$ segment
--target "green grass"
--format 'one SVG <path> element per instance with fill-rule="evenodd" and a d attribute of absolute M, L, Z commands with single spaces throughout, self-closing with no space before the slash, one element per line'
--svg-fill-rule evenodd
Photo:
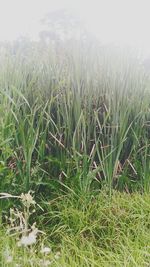
<path fill-rule="evenodd" d="M 57 47 L 48 46 L 42 47 L 42 44 L 26 44 L 26 48 L 20 44 L 18 48 L 8 46 L 0 53 L 0 110 L 1 114 L 0 137 L 1 184 L 1 190 L 5 191 L 11 183 L 11 191 L 15 192 L 16 184 L 19 192 L 27 191 L 32 188 L 39 190 L 44 186 L 49 187 L 52 180 L 62 180 L 69 185 L 73 183 L 72 178 L 79 176 L 78 185 L 88 191 L 96 178 L 101 184 L 108 184 L 111 193 L 112 188 L 118 188 L 122 190 L 149 190 L 149 173 L 150 169 L 149 160 L 150 149 L 149 136 L 150 107 L 149 98 L 150 94 L 149 87 L 149 79 L 136 56 L 128 51 L 123 51 L 107 47 L 106 48 L 87 44 L 77 44 L 68 44 Z M 99 188 L 99 183 L 95 186 Z"/>
<path fill-rule="evenodd" d="M 52 251 L 45 259 L 52 261 L 52 266 L 61 266 L 66 267 L 83 266 L 135 266 L 144 267 L 150 265 L 150 218 L 149 214 L 150 204 L 150 101 L 150 78 L 140 63 L 140 59 L 131 51 L 108 46 L 104 47 L 97 44 L 76 41 L 57 45 L 38 43 L 17 43 L 1 46 L 0 53 L 0 193 L 9 193 L 17 196 L 30 190 L 34 190 L 36 200 L 44 210 L 38 209 L 36 214 L 30 220 L 26 218 L 31 227 L 32 223 L 36 221 L 38 228 L 47 234 L 39 235 L 37 245 L 26 248 L 18 247 L 16 237 L 6 233 L 6 228 L 10 226 L 5 219 L 5 215 L 9 215 L 9 209 L 14 205 L 16 213 L 21 208 L 18 199 L 1 200 L 0 205 L 1 216 L 0 240 L 0 254 L 1 266 L 10 266 L 15 267 L 19 264 L 25 267 L 46 265 L 41 251 L 41 244 L 51 247 Z M 10 253 L 13 257 L 13 261 L 7 264 L 5 259 Z M 61 252 L 61 257 L 56 260 L 55 256 L 57 252 Z M 22 233 L 18 233 L 18 239 L 21 238 Z M 30 212 L 24 208 L 23 212 Z"/>
<path fill-rule="evenodd" d="M 149 266 L 150 260 L 150 216 L 149 212 L 150 208 L 150 196 L 146 193 L 142 195 L 138 193 L 129 194 L 116 191 L 112 191 L 112 197 L 110 198 L 106 190 L 102 190 L 99 194 L 93 195 L 77 195 L 74 193 L 68 193 L 63 196 L 61 194 L 55 199 L 48 201 L 43 200 L 41 204 L 44 210 L 38 222 L 38 215 L 37 220 L 39 226 L 47 235 L 39 239 L 37 245 L 30 248 L 18 248 L 14 237 L 11 237 L 5 234 L 5 230 L 1 228 L 1 258 L 2 262 L 1 266 L 15 266 L 21 262 L 22 267 L 33 266 L 37 267 L 40 266 L 40 259 L 45 257 L 40 252 L 41 245 L 43 238 L 45 244 L 53 249 L 49 256 L 51 260 L 54 260 L 51 266 L 84 266 L 118 266 L 137 266 L 141 267 Z M 13 256 L 13 263 L 5 264 L 4 252 L 8 250 Z M 54 257 L 58 251 L 62 254 L 57 261 Z M 31 261 L 29 264 L 29 258 Z"/>

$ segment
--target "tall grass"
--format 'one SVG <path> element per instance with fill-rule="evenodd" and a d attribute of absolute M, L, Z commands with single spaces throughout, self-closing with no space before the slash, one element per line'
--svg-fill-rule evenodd
<path fill-rule="evenodd" d="M 88 191 L 92 187 L 100 188 L 104 183 L 109 187 L 110 193 L 113 187 L 128 191 L 136 189 L 149 191 L 150 175 L 150 132 L 149 128 L 150 114 L 150 100 L 149 78 L 136 57 L 128 51 L 122 51 L 115 48 L 97 46 L 93 44 L 77 43 L 64 45 L 47 45 L 32 43 L 17 47 L 13 46 L 3 47 L 0 54 L 0 147 L 0 175 L 2 183 L 1 191 L 4 191 L 10 183 L 12 191 L 27 191 L 34 186 L 38 190 L 54 190 L 63 182 L 66 186 L 72 185 L 79 190 Z"/>

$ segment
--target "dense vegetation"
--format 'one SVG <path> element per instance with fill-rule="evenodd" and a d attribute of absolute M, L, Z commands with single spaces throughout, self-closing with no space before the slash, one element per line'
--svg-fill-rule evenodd
<path fill-rule="evenodd" d="M 52 262 L 53 266 L 149 266 L 150 253 L 148 244 L 150 240 L 149 225 L 149 208 L 150 198 L 148 194 L 150 187 L 150 85 L 149 75 L 139 60 L 133 52 L 116 48 L 99 46 L 99 44 L 87 43 L 75 41 L 68 44 L 23 43 L 1 46 L 0 51 L 0 192 L 18 195 L 33 190 L 37 201 L 45 211 L 43 215 L 38 211 L 37 222 L 48 234 L 52 246 L 61 250 L 60 262 Z M 9 245 L 10 249 L 14 248 L 14 254 L 21 255 L 12 238 L 4 235 L 4 231 L 1 227 L 1 251 L 4 243 Z M 2 200 L 1 205 L 2 220 L 5 224 L 6 209 L 12 205 L 12 201 Z M 38 266 L 37 262 L 27 263 L 28 255 L 24 254 L 25 258 L 22 266 Z M 19 266 L 16 259 L 12 266 Z M 2 255 L 3 266 L 7 266 L 4 262 Z"/>

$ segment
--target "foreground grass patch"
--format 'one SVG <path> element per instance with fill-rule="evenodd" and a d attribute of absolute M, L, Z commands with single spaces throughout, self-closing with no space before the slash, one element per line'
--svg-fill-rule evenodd
<path fill-rule="evenodd" d="M 125 266 L 149 266 L 150 262 L 150 196 L 147 194 L 140 195 L 139 193 L 129 194 L 113 191 L 111 199 L 108 195 L 105 190 L 95 196 L 90 194 L 88 195 L 70 193 L 48 202 L 41 201 L 41 205 L 44 209 L 43 215 L 36 217 L 38 227 L 46 233 L 44 237 L 39 239 L 35 245 L 26 248 L 18 247 L 14 237 L 11 237 L 5 234 L 5 230 L 1 230 L 1 266 L 65 266 Z M 53 250 L 46 256 L 40 253 L 42 243 Z M 12 262 L 7 262 L 10 258 L 6 258 L 7 251 L 12 257 Z M 55 256 L 60 252 L 60 257 Z"/>

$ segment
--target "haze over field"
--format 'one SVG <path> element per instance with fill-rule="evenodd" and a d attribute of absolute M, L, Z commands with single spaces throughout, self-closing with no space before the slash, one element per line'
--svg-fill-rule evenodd
<path fill-rule="evenodd" d="M 41 20 L 48 12 L 62 8 L 72 12 L 79 16 L 85 23 L 87 29 L 97 36 L 102 43 L 114 43 L 118 45 L 129 45 L 141 50 L 146 55 L 150 53 L 150 40 L 149 31 L 150 19 L 149 12 L 150 2 L 147 0 L 96 0 L 91 1 L 79 0 L 74 1 L 72 0 L 37 0 L 25 0 L 27 1 L 19 0 L 0 0 L 0 40 L 13 40 L 20 36 L 26 35 L 33 39 L 38 39 L 38 33 L 43 27 L 41 23 Z"/>
<path fill-rule="evenodd" d="M 0 0 L 0 266 L 7 267 L 50 267 L 103 267 L 112 266 L 141 267 L 150 266 L 150 77 L 150 38 L 149 31 L 150 19 L 149 10 L 150 0 L 10 0 Z"/>

